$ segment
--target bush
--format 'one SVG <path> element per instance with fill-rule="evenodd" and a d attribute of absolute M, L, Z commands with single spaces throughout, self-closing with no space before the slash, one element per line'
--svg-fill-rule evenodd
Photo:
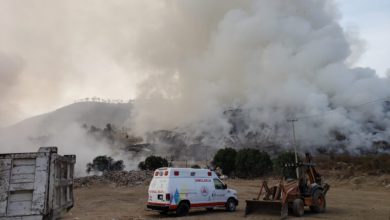
<path fill-rule="evenodd" d="M 355 159 L 355 166 L 360 163 L 362 167 L 361 170 L 368 172 L 386 173 L 390 173 L 390 155 L 386 154 L 381 154 L 383 155 L 364 155 L 356 158 L 358 158 L 359 159 Z"/>
<path fill-rule="evenodd" d="M 138 168 L 141 170 L 154 170 L 163 167 L 168 167 L 168 161 L 165 159 L 161 157 L 157 156 L 150 156 L 146 158 L 145 161 L 139 163 Z"/>
<path fill-rule="evenodd" d="M 196 164 L 195 164 L 191 166 L 191 168 L 198 169 L 202 168 L 198 165 Z"/>
<path fill-rule="evenodd" d="M 138 164 L 138 168 L 141 170 L 147 170 L 146 166 L 144 161 L 143 161 Z"/>
<path fill-rule="evenodd" d="M 111 171 L 122 171 L 124 168 L 125 167 L 122 160 L 115 161 L 114 159 L 108 156 L 97 156 L 93 161 L 92 163 L 88 163 L 87 166 L 87 173 L 89 173 L 93 171 L 98 171 L 102 172 Z"/>
<path fill-rule="evenodd" d="M 220 167 L 222 170 L 223 174 L 230 175 L 235 168 L 235 162 L 237 153 L 235 149 L 229 148 L 224 148 L 226 149 L 222 149 L 218 150 L 218 151 L 214 157 L 213 161 L 213 165 L 216 167 Z"/>
<path fill-rule="evenodd" d="M 274 170 L 275 170 L 277 174 L 282 175 L 289 178 L 296 178 L 296 169 L 292 167 L 285 167 L 285 164 L 291 164 L 295 163 L 295 153 L 290 151 L 286 151 L 279 154 L 277 158 L 274 161 Z M 298 161 L 300 162 L 301 160 L 298 154 Z"/>
<path fill-rule="evenodd" d="M 235 163 L 235 173 L 238 177 L 243 178 L 251 178 L 258 177 L 272 171 L 272 162 L 268 153 L 264 152 L 260 152 L 259 150 L 255 149 L 251 149 L 245 148 L 247 149 L 242 149 L 237 152 Z"/>
<path fill-rule="evenodd" d="M 343 170 L 349 167 L 354 171 L 365 172 L 371 174 L 378 174 L 385 173 L 390 174 L 390 154 L 382 154 L 360 155 L 352 155 L 345 153 L 346 154 L 332 155 L 320 155 L 316 156 L 315 160 L 319 168 L 324 169 L 341 169 Z M 340 165 L 341 162 L 345 165 Z"/>

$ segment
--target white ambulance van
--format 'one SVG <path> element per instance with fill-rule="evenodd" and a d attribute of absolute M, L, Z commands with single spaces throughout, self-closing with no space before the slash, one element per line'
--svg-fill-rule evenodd
<path fill-rule="evenodd" d="M 193 208 L 206 208 L 207 210 L 211 210 L 217 207 L 222 207 L 229 211 L 235 211 L 236 207 L 238 204 L 237 193 L 235 190 L 229 189 L 227 187 L 218 177 L 214 172 L 207 169 L 179 168 L 161 168 L 156 170 L 155 170 L 153 178 L 149 186 L 147 208 L 164 213 L 175 211 L 178 216 L 184 216 Z"/>

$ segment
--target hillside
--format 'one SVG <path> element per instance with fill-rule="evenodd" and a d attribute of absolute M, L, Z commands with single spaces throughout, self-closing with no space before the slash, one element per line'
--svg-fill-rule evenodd
<path fill-rule="evenodd" d="M 117 151 L 118 149 L 114 144 L 109 142 L 104 139 L 99 139 L 94 136 L 89 134 L 87 129 L 82 125 L 94 126 L 98 128 L 103 128 L 109 123 L 119 128 L 121 128 L 131 115 L 132 103 L 120 104 L 116 104 L 92 102 L 82 102 L 69 105 L 48 113 L 29 118 L 18 123 L 0 130 L 0 153 L 27 152 L 36 152 L 40 146 L 58 146 L 61 154 L 77 154 L 76 175 L 83 175 L 85 169 L 85 165 L 98 155 L 110 155 L 116 158 L 122 158 L 124 154 Z"/>
<path fill-rule="evenodd" d="M 1 133 L 11 134 L 17 132 L 18 134 L 31 136 L 42 135 L 55 132 L 60 131 L 75 124 L 84 125 L 82 124 L 92 125 L 99 127 L 103 127 L 108 123 L 110 123 L 120 127 L 130 116 L 132 105 L 131 103 L 118 103 L 114 104 L 110 103 L 94 102 L 79 102 L 63 107 L 51 112 L 29 118 L 3 129 Z"/>

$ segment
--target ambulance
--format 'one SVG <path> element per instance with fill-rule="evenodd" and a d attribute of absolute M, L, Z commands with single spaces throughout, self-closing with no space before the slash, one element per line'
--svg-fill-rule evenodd
<path fill-rule="evenodd" d="M 204 208 L 210 211 L 216 208 L 224 208 L 228 211 L 231 212 L 235 211 L 238 204 L 237 192 L 232 189 L 228 189 L 226 184 L 223 183 L 213 171 L 206 169 L 180 168 L 160 168 L 155 170 L 153 178 L 149 186 L 147 208 L 150 210 L 158 211 L 162 214 L 170 212 L 175 212 L 179 216 L 187 215 L 190 209 L 197 208 Z"/>

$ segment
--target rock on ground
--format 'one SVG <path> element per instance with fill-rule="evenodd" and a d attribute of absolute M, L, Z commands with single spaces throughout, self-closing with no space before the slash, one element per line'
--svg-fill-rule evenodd
<path fill-rule="evenodd" d="M 105 184 L 113 184 L 116 186 L 132 186 L 139 185 L 150 182 L 153 176 L 153 171 L 136 171 L 117 171 L 105 172 L 100 176 L 97 175 L 77 178 L 75 178 L 74 183 L 74 188 L 85 187 L 89 187 L 94 185 Z"/>

